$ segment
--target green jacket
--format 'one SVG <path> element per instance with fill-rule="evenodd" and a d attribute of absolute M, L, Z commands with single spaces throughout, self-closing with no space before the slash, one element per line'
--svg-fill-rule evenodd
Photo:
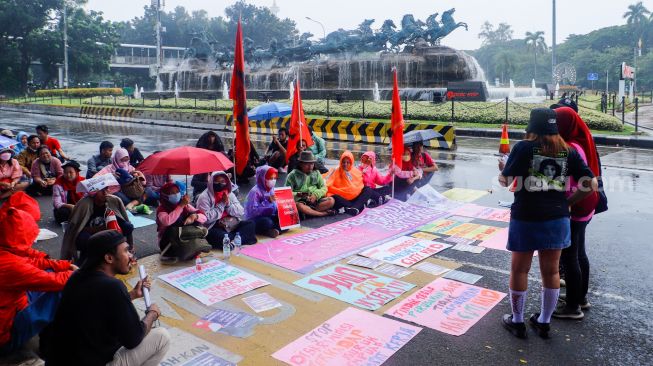
<path fill-rule="evenodd" d="M 326 156 L 326 149 L 325 140 L 318 136 L 314 134 L 311 134 L 314 144 L 309 147 L 308 149 L 314 154 L 318 161 L 323 162 L 323 161 Z"/>
<path fill-rule="evenodd" d="M 321 174 L 316 170 L 314 170 L 308 175 L 304 173 L 299 169 L 295 169 L 287 175 L 286 186 L 292 187 L 291 188 L 296 201 L 298 200 L 297 193 L 308 193 L 316 196 L 317 200 L 325 197 L 327 190 L 325 182 Z"/>

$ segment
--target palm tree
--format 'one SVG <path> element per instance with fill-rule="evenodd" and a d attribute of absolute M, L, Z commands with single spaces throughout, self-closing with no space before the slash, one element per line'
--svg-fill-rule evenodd
<path fill-rule="evenodd" d="M 537 31 L 535 32 L 526 32 L 525 37 L 525 42 L 529 49 L 532 49 L 534 53 L 534 79 L 537 80 L 537 55 L 538 51 L 543 51 L 547 48 L 544 37 L 544 31 Z"/>
<path fill-rule="evenodd" d="M 628 6 L 628 11 L 623 14 L 623 18 L 627 19 L 627 25 L 634 25 L 637 29 L 648 22 L 647 15 L 651 15 L 651 12 L 645 7 L 641 1 L 636 4 Z"/>

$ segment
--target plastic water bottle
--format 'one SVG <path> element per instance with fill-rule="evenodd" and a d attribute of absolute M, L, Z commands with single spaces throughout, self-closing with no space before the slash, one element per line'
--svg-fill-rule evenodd
<path fill-rule="evenodd" d="M 225 233 L 223 240 L 223 258 L 225 261 L 229 261 L 231 254 L 231 241 L 227 233 Z"/>
<path fill-rule="evenodd" d="M 202 269 L 202 260 L 200 256 L 199 255 L 197 256 L 196 257 L 195 263 L 196 267 L 196 271 L 200 272 Z"/>
<path fill-rule="evenodd" d="M 240 235 L 239 232 L 237 232 L 234 239 L 234 255 L 239 257 L 242 244 L 242 240 Z"/>

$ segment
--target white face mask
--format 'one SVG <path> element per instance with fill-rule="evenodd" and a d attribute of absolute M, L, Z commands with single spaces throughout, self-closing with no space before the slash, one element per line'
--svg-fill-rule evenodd
<path fill-rule="evenodd" d="M 175 205 L 179 203 L 181 199 L 181 193 L 178 193 L 174 194 L 168 195 L 168 200 L 171 204 Z"/>
<path fill-rule="evenodd" d="M 273 189 L 276 185 L 276 179 L 272 179 L 270 180 L 266 180 L 266 186 L 269 190 Z"/>
<path fill-rule="evenodd" d="M 11 159 L 11 155 L 13 155 L 9 152 L 5 152 L 5 153 L 0 154 L 0 160 L 5 161 L 9 161 Z"/>

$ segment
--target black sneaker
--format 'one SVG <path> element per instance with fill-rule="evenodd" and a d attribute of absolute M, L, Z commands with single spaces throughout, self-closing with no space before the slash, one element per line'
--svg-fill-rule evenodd
<path fill-rule="evenodd" d="M 526 331 L 526 327 L 524 323 L 513 323 L 511 314 L 505 314 L 502 319 L 502 323 L 504 327 L 512 334 L 517 337 L 523 339 L 527 338 Z"/>
<path fill-rule="evenodd" d="M 575 307 L 571 307 L 564 303 L 560 303 L 552 315 L 555 318 L 562 319 L 566 319 L 581 320 L 584 318 L 584 314 L 579 306 Z"/>
<path fill-rule="evenodd" d="M 585 311 L 590 309 L 591 308 L 591 304 L 585 296 L 582 301 L 580 305 L 580 309 Z M 559 300 L 563 302 L 566 302 L 566 294 L 563 294 L 559 295 Z"/>
<path fill-rule="evenodd" d="M 532 314 L 530 318 L 529 319 L 529 323 L 533 329 L 538 335 L 539 336 L 544 339 L 548 339 L 549 337 L 550 325 L 549 323 L 539 323 L 538 320 L 540 313 L 535 313 L 537 314 Z"/>
<path fill-rule="evenodd" d="M 346 208 L 345 207 L 344 212 L 350 215 L 351 216 L 356 216 L 360 213 L 358 209 L 351 207 L 350 208 Z"/>

